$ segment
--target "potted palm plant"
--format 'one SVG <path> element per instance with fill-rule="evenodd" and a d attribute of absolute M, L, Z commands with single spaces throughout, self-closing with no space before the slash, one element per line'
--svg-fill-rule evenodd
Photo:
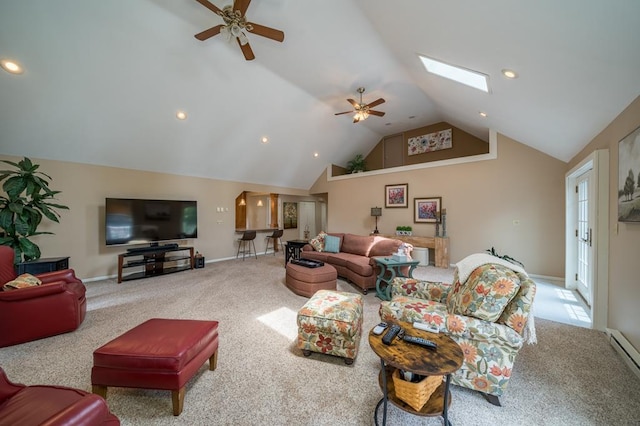
<path fill-rule="evenodd" d="M 0 245 L 6 245 L 13 248 L 15 255 L 14 263 L 38 259 L 41 255 L 40 248 L 29 238 L 38 235 L 54 233 L 50 232 L 38 232 L 37 229 L 44 217 L 55 222 L 59 222 L 59 214 L 56 209 L 68 209 L 68 207 L 60 204 L 54 203 L 56 195 L 61 192 L 49 189 L 50 176 L 38 170 L 40 166 L 32 163 L 30 159 L 26 157 L 17 163 L 3 159 L 2 162 L 13 166 L 13 170 L 0 170 L 0 182 L 4 181 L 3 186 L 4 194 L 0 194 L 0 226 L 4 231 L 4 235 L 0 236 Z"/>
<path fill-rule="evenodd" d="M 364 172 L 366 168 L 366 163 L 364 158 L 362 154 L 357 154 L 354 158 L 347 163 L 347 169 L 348 173 L 351 173 Z"/>

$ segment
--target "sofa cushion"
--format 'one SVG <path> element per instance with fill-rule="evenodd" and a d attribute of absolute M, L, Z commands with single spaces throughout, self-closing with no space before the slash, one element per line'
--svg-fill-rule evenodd
<path fill-rule="evenodd" d="M 329 253 L 324 252 L 310 251 L 302 251 L 300 255 L 301 258 L 316 260 L 324 262 L 327 262 L 329 254 Z"/>
<path fill-rule="evenodd" d="M 345 252 L 363 256 L 368 256 L 374 241 L 374 237 L 370 236 L 362 236 L 351 234 L 344 234 L 341 249 L 342 252 Z"/>
<path fill-rule="evenodd" d="M 448 310 L 454 314 L 465 315 L 492 322 L 497 321 L 508 304 L 516 294 L 520 286 L 520 280 L 517 274 L 510 269 L 500 265 L 486 264 L 475 269 L 465 283 L 455 286 L 447 300 Z"/>
<path fill-rule="evenodd" d="M 388 256 L 393 254 L 397 252 L 398 248 L 402 243 L 402 241 L 385 237 L 375 236 L 374 239 L 373 244 L 370 250 L 369 255 L 370 257 L 379 256 Z"/>
<path fill-rule="evenodd" d="M 42 282 L 41 280 L 31 274 L 25 273 L 15 278 L 15 279 L 4 284 L 3 289 L 5 291 L 18 289 L 36 286 L 39 286 Z"/>
<path fill-rule="evenodd" d="M 374 272 L 374 267 L 372 266 L 369 258 L 359 257 L 361 258 L 350 257 L 347 262 L 347 268 L 352 271 L 361 276 L 367 277 L 372 275 Z"/>
<path fill-rule="evenodd" d="M 316 251 L 321 252 L 324 250 L 324 245 L 326 234 L 324 231 L 320 231 L 320 233 L 315 237 L 309 241 L 309 243 Z"/>
<path fill-rule="evenodd" d="M 326 235 L 325 237 L 324 244 L 324 251 L 331 253 L 339 253 L 340 251 L 340 238 L 335 236 L 330 235 Z"/>

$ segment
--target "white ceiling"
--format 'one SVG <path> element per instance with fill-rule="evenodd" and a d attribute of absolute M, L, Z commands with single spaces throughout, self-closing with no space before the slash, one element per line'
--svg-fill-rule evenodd
<path fill-rule="evenodd" d="M 329 163 L 344 165 L 357 153 L 367 154 L 383 136 L 445 120 L 486 140 L 490 128 L 567 162 L 640 94 L 640 0 L 484 0 L 322 0 L 253 0 L 247 12 L 248 20 L 285 31 L 284 43 L 248 34 L 256 59 L 246 62 L 237 44 L 226 42 L 220 35 L 200 43 L 194 35 L 223 21 L 194 0 L 162 0 L 57 1 L 23 0 L 0 3 L 0 57 L 19 61 L 26 70 L 20 77 L 0 71 L 0 153 L 308 189 Z M 416 54 L 422 54 L 489 75 L 490 94 L 426 74 Z M 354 125 L 349 115 L 333 115 L 351 109 L 345 98 L 357 99 L 356 88 L 365 86 L 364 102 L 386 98 L 377 109 L 387 113 Z M 517 80 L 505 80 L 499 71 L 509 67 L 520 73 Z M 174 117 L 177 110 L 186 110 L 189 119 L 181 122 Z M 232 0 L 212 0 L 220 9 Z M 271 140 L 265 145 L 259 141 L 264 135 Z M 478 111 L 487 111 L 488 118 L 479 117 Z"/>

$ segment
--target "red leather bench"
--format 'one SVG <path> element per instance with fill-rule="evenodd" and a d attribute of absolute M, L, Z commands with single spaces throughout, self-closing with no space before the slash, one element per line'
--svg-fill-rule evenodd
<path fill-rule="evenodd" d="M 92 391 L 106 399 L 107 387 L 121 387 L 172 390 L 173 415 L 178 416 L 182 411 L 186 384 L 209 358 L 209 370 L 215 370 L 217 361 L 218 337 L 218 321 L 166 319 L 150 319 L 107 343 L 93 352 L 94 365 L 91 373 Z"/>

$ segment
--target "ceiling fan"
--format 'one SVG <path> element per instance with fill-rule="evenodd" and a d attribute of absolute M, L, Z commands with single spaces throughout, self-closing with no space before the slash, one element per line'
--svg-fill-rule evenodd
<path fill-rule="evenodd" d="M 234 0 L 233 5 L 225 6 L 222 10 L 207 0 L 195 0 L 218 15 L 223 19 L 224 23 L 210 28 L 195 35 L 198 40 L 203 41 L 218 34 L 222 34 L 229 41 L 234 38 L 237 40 L 240 47 L 246 60 L 251 60 L 256 59 L 250 46 L 245 32 L 256 34 L 280 42 L 284 41 L 284 32 L 279 30 L 264 26 L 251 22 L 247 22 L 245 15 L 251 0 Z"/>
<path fill-rule="evenodd" d="M 382 117 L 386 113 L 370 109 L 385 102 L 384 98 L 380 98 L 368 104 L 364 104 L 362 100 L 362 94 L 365 90 L 365 88 L 361 87 L 356 90 L 360 95 L 360 101 L 359 103 L 352 99 L 347 99 L 348 102 L 354 107 L 354 111 L 349 111 L 337 113 L 334 115 L 340 115 L 344 114 L 355 113 L 353 123 L 355 123 L 366 120 L 370 115 L 374 115 Z"/>

